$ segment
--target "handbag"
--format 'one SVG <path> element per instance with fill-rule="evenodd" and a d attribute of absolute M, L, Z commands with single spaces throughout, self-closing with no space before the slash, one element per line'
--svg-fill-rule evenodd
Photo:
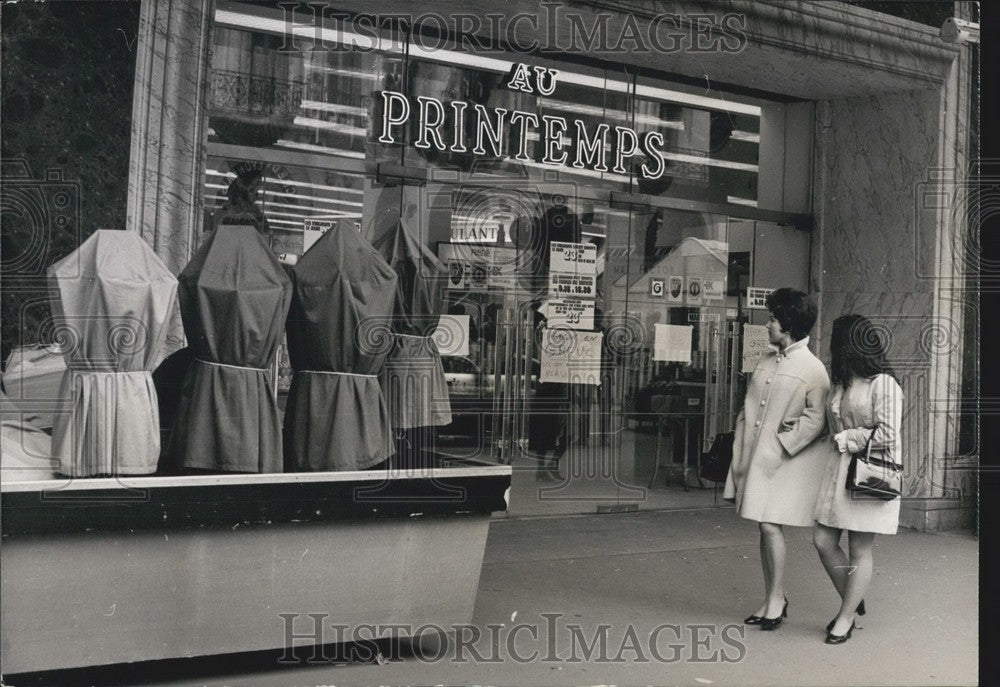
<path fill-rule="evenodd" d="M 699 476 L 703 479 L 716 482 L 725 482 L 733 456 L 734 432 L 717 434 L 708 452 L 702 454 L 699 468 Z"/>
<path fill-rule="evenodd" d="M 852 454 L 847 473 L 846 487 L 852 494 L 884 500 L 892 500 L 901 496 L 902 486 L 902 465 L 886 459 L 886 452 L 879 450 L 873 450 L 871 446 L 877 425 L 869 435 L 862 451 Z"/>

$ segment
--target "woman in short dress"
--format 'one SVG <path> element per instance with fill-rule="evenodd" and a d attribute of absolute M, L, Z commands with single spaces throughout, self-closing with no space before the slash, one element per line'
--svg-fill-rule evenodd
<path fill-rule="evenodd" d="M 757 611 L 744 620 L 744 624 L 757 625 L 762 630 L 774 630 L 788 614 L 788 601 L 784 592 L 785 555 L 786 551 L 785 526 L 813 528 L 815 506 L 829 454 L 825 411 L 830 382 L 825 366 L 809 349 L 809 333 L 817 319 L 817 306 L 807 294 L 790 288 L 781 288 L 769 294 L 765 302 L 770 314 L 767 326 L 769 341 L 775 348 L 760 359 L 750 378 L 742 410 L 738 416 L 734 434 L 733 456 L 723 495 L 734 503 L 740 517 L 758 522 L 761 560 L 764 583 L 764 599 Z"/>
<path fill-rule="evenodd" d="M 886 344 L 868 318 L 853 314 L 839 317 L 833 324 L 831 336 L 831 378 L 833 386 L 828 409 L 828 423 L 832 439 L 830 446 L 831 454 L 816 506 L 814 542 L 824 567 L 841 597 L 840 611 L 827 627 L 826 643 L 839 644 L 849 639 L 855 626 L 855 616 L 865 612 L 863 600 L 871 579 L 873 566 L 872 549 L 875 534 L 895 534 L 898 527 L 900 498 L 887 501 L 854 495 L 846 489 L 847 473 L 852 453 L 862 451 L 874 428 L 871 447 L 887 451 L 886 459 L 900 464 L 899 441 L 903 399 L 902 391 L 886 361 Z M 841 532 L 848 530 L 848 551 L 846 555 L 840 544 Z"/>

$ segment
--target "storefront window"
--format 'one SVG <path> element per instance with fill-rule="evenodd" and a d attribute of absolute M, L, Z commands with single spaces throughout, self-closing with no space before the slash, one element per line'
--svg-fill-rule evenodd
<path fill-rule="evenodd" d="M 644 129 L 650 129 L 661 134 L 664 140 L 662 147 L 665 167 L 663 175 L 656 179 L 637 179 L 639 190 L 653 195 L 707 202 L 757 206 L 757 180 L 760 138 L 760 110 L 758 106 L 727 99 L 702 97 L 669 89 L 664 83 L 643 78 L 636 86 L 636 122 Z"/>
<path fill-rule="evenodd" d="M 732 427 L 743 384 L 742 328 L 757 317 L 748 307 L 745 290 L 772 268 L 758 264 L 757 246 L 782 238 L 752 219 L 738 220 L 739 207 L 756 207 L 760 108 L 740 100 L 692 95 L 648 78 L 596 66 L 498 53 L 470 54 L 411 40 L 399 26 L 381 26 L 368 51 L 330 49 L 357 39 L 347 27 L 318 37 L 311 26 L 296 32 L 297 50 L 287 50 L 284 17 L 278 10 L 250 3 L 221 3 L 217 10 L 206 172 L 206 231 L 227 212 L 228 192 L 242 162 L 258 164 L 262 180 L 255 201 L 272 249 L 292 272 L 319 238 L 346 229 L 379 251 L 406 287 L 386 325 L 399 342 L 433 336 L 444 388 L 443 406 L 427 413 L 418 432 L 408 420 L 393 417 L 396 448 L 418 446 L 421 459 L 400 466 L 456 465 L 468 460 L 507 463 L 514 467 L 511 509 L 518 513 L 589 509 L 594 505 L 672 499 L 677 489 L 708 486 L 697 477 L 698 459 L 715 435 Z M 284 412 L 297 369 L 285 343 L 279 351 L 277 390 Z M 675 207 L 701 203 L 714 212 L 615 201 L 619 192 L 630 198 L 676 199 Z M 807 263 L 808 242 L 792 247 Z M 720 204 L 735 209 L 733 215 L 718 214 Z"/>

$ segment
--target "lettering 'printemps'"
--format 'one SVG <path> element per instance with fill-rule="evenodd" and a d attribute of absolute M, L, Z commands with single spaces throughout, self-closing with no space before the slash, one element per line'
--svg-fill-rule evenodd
<path fill-rule="evenodd" d="M 430 96 L 417 96 L 414 103 L 399 91 L 384 90 L 380 93 L 382 100 L 381 132 L 378 141 L 385 144 L 396 144 L 401 131 L 415 116 L 416 135 L 413 145 L 419 148 L 464 153 L 471 149 L 472 154 L 528 162 L 534 159 L 528 152 L 529 134 L 537 134 L 542 148 L 540 161 L 544 164 L 620 174 L 628 174 L 626 163 L 639 154 L 645 158 L 639 169 L 641 177 L 652 180 L 661 177 L 667 171 L 663 150 L 666 142 L 661 132 L 650 131 L 640 134 L 630 127 L 601 124 L 591 128 L 581 120 L 497 107 L 488 108 L 481 104 L 455 100 L 446 103 Z M 559 72 L 555 69 L 515 64 L 508 73 L 505 84 L 508 89 L 544 96 L 554 93 Z"/>

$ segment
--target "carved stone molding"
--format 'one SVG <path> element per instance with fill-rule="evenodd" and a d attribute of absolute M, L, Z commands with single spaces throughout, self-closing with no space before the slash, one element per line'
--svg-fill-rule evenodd
<path fill-rule="evenodd" d="M 186 264 L 195 246 L 195 238 L 202 219 L 201 205 L 205 156 L 205 129 L 207 117 L 205 80 L 210 64 L 212 24 L 215 0 L 188 0 L 150 1 L 142 2 L 134 95 L 127 217 L 127 228 L 139 232 L 176 275 Z"/>

